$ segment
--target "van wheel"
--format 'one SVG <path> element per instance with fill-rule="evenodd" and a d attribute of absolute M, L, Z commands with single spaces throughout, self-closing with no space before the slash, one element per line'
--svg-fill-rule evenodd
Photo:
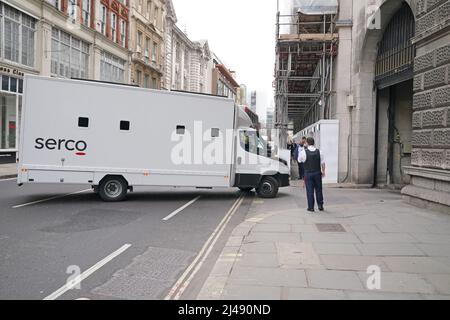
<path fill-rule="evenodd" d="M 255 188 L 252 187 L 237 187 L 241 190 L 239 191 L 245 192 L 249 192 Z"/>
<path fill-rule="evenodd" d="M 263 177 L 259 185 L 256 189 L 256 191 L 259 197 L 264 198 L 274 198 L 278 195 L 279 184 L 277 179 L 271 176 L 265 176 L 267 177 Z"/>
<path fill-rule="evenodd" d="M 124 200 L 126 196 L 128 188 L 128 184 L 126 180 L 122 177 L 110 176 L 112 177 L 107 177 L 100 182 L 98 193 L 101 199 L 106 202 L 116 202 Z"/>

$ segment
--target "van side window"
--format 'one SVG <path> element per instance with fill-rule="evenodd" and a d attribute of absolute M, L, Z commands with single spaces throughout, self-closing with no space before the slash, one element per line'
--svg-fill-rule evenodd
<path fill-rule="evenodd" d="M 88 128 L 89 126 L 89 118 L 85 117 L 79 117 L 78 120 L 78 127 L 84 128 Z"/>
<path fill-rule="evenodd" d="M 179 135 L 184 135 L 185 133 L 185 126 L 182 126 L 180 125 L 176 127 L 176 133 Z"/>
<path fill-rule="evenodd" d="M 122 120 L 121 122 L 120 120 L 120 130 L 123 131 L 129 131 L 130 129 L 130 123 L 131 122 Z"/>
<path fill-rule="evenodd" d="M 211 131 L 211 137 L 216 138 L 214 137 L 219 137 L 220 133 L 220 130 L 217 128 L 212 128 Z"/>

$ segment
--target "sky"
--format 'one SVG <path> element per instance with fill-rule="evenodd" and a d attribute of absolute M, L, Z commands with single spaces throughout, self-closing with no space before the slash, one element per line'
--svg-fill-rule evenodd
<path fill-rule="evenodd" d="M 210 48 L 229 69 L 236 71 L 238 83 L 247 85 L 248 91 L 257 90 L 257 112 L 261 120 L 266 119 L 266 108 L 273 108 L 273 80 L 275 57 L 275 28 L 277 4 L 277 0 L 172 0 L 178 20 L 177 24 L 180 29 L 187 32 L 188 37 L 193 41 L 204 39 L 208 40 Z"/>

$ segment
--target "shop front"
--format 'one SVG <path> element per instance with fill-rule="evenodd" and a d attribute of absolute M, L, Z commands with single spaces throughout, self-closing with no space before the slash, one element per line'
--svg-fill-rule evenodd
<path fill-rule="evenodd" d="M 23 73 L 19 70 L 0 65 L 0 163 L 6 163 L 15 162 L 19 139 L 19 128 L 22 102 L 23 84 Z"/>

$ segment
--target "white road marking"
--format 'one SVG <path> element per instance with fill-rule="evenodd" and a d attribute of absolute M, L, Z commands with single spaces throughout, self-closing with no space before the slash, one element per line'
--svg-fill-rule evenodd
<path fill-rule="evenodd" d="M 234 214 L 238 209 L 242 203 L 246 195 L 241 195 L 234 203 L 233 205 L 219 224 L 206 242 L 197 256 L 191 264 L 185 271 L 179 279 L 171 289 L 167 295 L 164 299 L 167 300 L 178 300 L 184 292 L 189 285 L 193 278 L 203 265 L 214 246 L 217 241 L 230 220 Z M 193 270 L 191 274 L 191 270 Z"/>
<path fill-rule="evenodd" d="M 8 181 L 17 180 L 17 177 L 13 177 L 15 178 L 0 179 L 0 182 L 4 181 Z"/>
<path fill-rule="evenodd" d="M 31 202 L 14 206 L 12 208 L 14 209 L 32 205 L 35 204 L 44 202 L 56 199 L 63 198 L 68 196 L 82 193 L 87 192 L 93 190 L 91 189 L 87 189 L 79 191 L 78 191 L 71 193 L 58 196 L 56 196 L 44 199 Z"/>
<path fill-rule="evenodd" d="M 99 269 L 128 249 L 132 244 L 126 244 L 120 248 L 97 263 L 82 273 L 71 281 L 43 299 L 44 300 L 54 300 L 56 299 L 68 291 L 75 287 L 92 274 Z"/>
<path fill-rule="evenodd" d="M 172 218 L 179 213 L 197 201 L 201 196 L 199 196 L 197 197 L 186 204 L 173 212 L 161 220 L 166 221 L 167 221 Z"/>

